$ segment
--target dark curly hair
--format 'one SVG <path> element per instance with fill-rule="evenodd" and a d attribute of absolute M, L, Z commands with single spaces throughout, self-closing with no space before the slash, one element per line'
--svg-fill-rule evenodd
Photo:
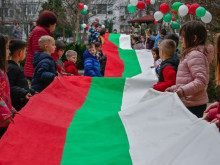
<path fill-rule="evenodd" d="M 50 11 L 46 10 L 42 12 L 39 17 L 37 21 L 37 25 L 48 27 L 51 25 L 55 25 L 53 24 L 57 23 L 57 18 L 56 14 Z"/>

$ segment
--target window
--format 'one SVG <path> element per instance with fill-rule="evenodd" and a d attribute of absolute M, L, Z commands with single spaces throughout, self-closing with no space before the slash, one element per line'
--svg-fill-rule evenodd
<path fill-rule="evenodd" d="M 129 13 L 126 6 L 120 6 L 120 15 L 125 15 L 129 14 Z"/>
<path fill-rule="evenodd" d="M 94 15 L 98 14 L 97 13 L 97 11 L 96 13 L 97 9 L 96 5 L 91 5 L 91 13 Z"/>
<path fill-rule="evenodd" d="M 106 14 L 107 12 L 107 5 L 105 4 L 100 4 L 98 5 L 97 6 L 97 14 Z"/>
<path fill-rule="evenodd" d="M 113 4 L 107 4 L 109 5 L 105 4 L 98 4 L 97 7 L 97 14 L 113 14 Z"/>
<path fill-rule="evenodd" d="M 14 10 L 9 10 L 9 15 L 10 17 L 14 17 Z"/>
<path fill-rule="evenodd" d="M 31 16 L 32 15 L 36 14 L 36 5 L 34 4 L 30 5 L 29 6 Z"/>
<path fill-rule="evenodd" d="M 124 6 L 120 6 L 120 15 L 125 15 L 125 7 Z"/>
<path fill-rule="evenodd" d="M 4 15 L 5 17 L 9 17 L 9 13 L 8 10 L 9 12 L 8 8 L 4 8 Z"/>
<path fill-rule="evenodd" d="M 107 10 L 108 14 L 113 14 L 113 5 L 107 5 Z"/>

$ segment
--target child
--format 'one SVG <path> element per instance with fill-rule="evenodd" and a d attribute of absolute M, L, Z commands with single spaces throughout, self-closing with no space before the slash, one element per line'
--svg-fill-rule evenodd
<path fill-rule="evenodd" d="M 146 32 L 146 41 L 145 45 L 146 49 L 152 49 L 154 45 L 154 41 L 149 38 L 150 37 L 147 37 L 152 35 L 152 33 L 151 29 L 146 29 L 145 34 Z"/>
<path fill-rule="evenodd" d="M 117 29 L 114 29 L 113 32 L 115 34 L 117 34 Z"/>
<path fill-rule="evenodd" d="M 159 74 L 160 66 L 160 65 L 162 61 L 159 55 L 159 48 L 154 48 L 152 49 L 152 53 L 154 60 L 154 66 L 150 67 L 153 68 L 157 69 L 156 70 L 156 73 Z"/>
<path fill-rule="evenodd" d="M 212 104 L 206 109 L 205 113 L 207 113 L 207 115 L 203 118 L 206 120 L 212 123 L 216 123 L 217 127 L 220 128 L 220 99 L 219 100 L 219 101 Z M 220 33 L 218 33 L 216 37 L 216 52 L 215 50 L 216 54 L 216 67 L 215 71 L 216 83 L 218 86 L 220 83 Z"/>
<path fill-rule="evenodd" d="M 40 92 L 46 88 L 57 76 L 57 65 L 50 54 L 54 53 L 56 47 L 55 45 L 55 41 L 52 37 L 48 36 L 43 36 L 39 39 L 38 43 L 43 52 L 40 52 L 38 51 L 34 53 L 33 65 L 35 69 L 34 70 L 34 74 L 31 83 L 32 88 L 36 90 L 38 92 Z"/>
<path fill-rule="evenodd" d="M 103 77 L 103 76 L 100 72 L 100 64 L 97 57 L 95 47 L 95 45 L 90 43 L 90 44 L 87 45 L 87 49 L 84 53 L 83 55 L 84 63 L 84 72 L 85 70 L 84 74 L 85 76 L 98 77 Z"/>
<path fill-rule="evenodd" d="M 207 47 L 206 45 L 207 37 L 207 33 L 206 29 L 202 23 L 198 21 L 191 21 L 186 23 L 181 27 L 180 32 L 181 39 L 183 51 L 178 69 L 176 81 L 176 85 L 171 87 L 167 89 L 167 91 L 174 92 L 180 97 L 184 104 L 189 110 L 198 117 L 202 117 L 204 112 L 206 108 L 206 105 L 208 101 L 208 96 L 206 92 L 209 80 L 209 64 L 211 63 L 213 56 L 213 47 Z"/>
<path fill-rule="evenodd" d="M 20 66 L 19 62 L 25 60 L 26 46 L 25 42 L 24 42 L 20 40 L 11 40 L 9 45 L 10 53 L 11 60 L 8 61 L 8 68 L 7 73 L 10 84 L 10 91 L 13 108 L 14 106 L 18 111 L 22 109 L 28 101 L 29 100 L 31 96 L 35 94 L 35 91 L 29 88 L 28 82 L 23 70 L 20 67 Z"/>
<path fill-rule="evenodd" d="M 93 34 L 95 31 L 95 24 L 98 24 L 93 22 L 91 26 L 91 28 L 89 28 L 89 42 L 92 43 L 93 43 Z"/>
<path fill-rule="evenodd" d="M 144 49 L 144 47 L 142 43 L 139 39 L 139 37 L 134 37 L 136 36 L 132 37 L 132 39 L 133 49 L 137 50 Z"/>
<path fill-rule="evenodd" d="M 149 36 L 150 35 L 146 34 L 146 39 L 148 39 L 148 38 L 154 41 L 154 46 L 152 47 L 158 47 L 158 41 L 163 40 L 166 35 L 166 30 L 165 29 L 161 29 L 157 35 L 158 36 L 151 36 L 153 35 Z"/>
<path fill-rule="evenodd" d="M 105 29 L 102 29 L 100 32 L 101 44 L 104 45 L 105 41 L 105 32 L 106 34 Z"/>
<path fill-rule="evenodd" d="M 101 40 L 100 36 L 101 26 L 98 22 L 95 26 L 95 29 L 93 34 L 92 35 L 92 42 L 90 43 L 94 43 L 99 42 L 101 45 Z"/>
<path fill-rule="evenodd" d="M 95 44 L 95 48 L 97 52 L 98 59 L 100 63 L 100 72 L 103 76 L 105 72 L 106 63 L 106 59 L 107 60 L 105 55 L 103 55 L 102 51 L 102 47 L 98 42 Z"/>
<path fill-rule="evenodd" d="M 65 46 L 64 42 L 60 40 L 56 40 L 55 43 L 57 50 L 57 54 L 58 58 L 57 62 L 58 66 L 57 64 L 57 69 L 59 73 L 64 72 L 65 72 L 64 65 L 62 59 L 61 59 L 64 53 L 65 47 Z"/>
<path fill-rule="evenodd" d="M 174 55 L 174 59 L 175 58 L 179 59 L 179 57 L 181 53 L 181 51 L 177 48 L 179 43 L 179 38 L 177 34 L 170 34 L 166 36 L 165 39 L 170 39 L 176 42 L 176 51 Z"/>
<path fill-rule="evenodd" d="M 145 37 L 144 36 L 140 36 L 140 40 L 142 44 L 144 49 L 146 49 L 145 41 Z"/>
<path fill-rule="evenodd" d="M 170 87 L 176 83 L 176 73 L 178 66 L 179 62 L 173 58 L 176 48 L 176 45 L 174 41 L 169 39 L 167 39 L 162 41 L 160 46 L 159 49 L 159 53 L 161 60 L 162 58 L 162 62 L 160 65 L 159 78 L 159 82 L 153 86 L 154 89 L 159 91 L 163 92 L 169 87 Z"/>
<path fill-rule="evenodd" d="M 76 52 L 72 50 L 68 50 L 66 53 L 66 57 L 68 61 L 66 61 L 64 62 L 64 66 L 67 74 L 68 73 L 75 75 L 79 75 L 78 71 L 75 65 L 75 64 L 77 60 L 77 52 Z"/>
<path fill-rule="evenodd" d="M 10 97 L 10 88 L 9 83 L 7 77 L 6 71 L 7 65 L 7 60 L 10 52 L 9 47 L 8 38 L 0 34 L 0 90 L 1 88 L 0 93 L 0 139 L 7 129 L 8 125 L 12 122 L 13 122 L 13 118 L 16 113 L 16 111 L 12 106 L 12 105 Z"/>

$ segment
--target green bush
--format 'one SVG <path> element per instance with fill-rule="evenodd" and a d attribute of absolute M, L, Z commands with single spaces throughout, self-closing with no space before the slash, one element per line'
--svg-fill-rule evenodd
<path fill-rule="evenodd" d="M 68 43 L 66 44 L 66 48 L 64 54 L 61 59 L 63 60 L 61 61 L 65 61 L 67 60 L 65 54 L 68 50 L 73 50 L 77 52 L 78 56 L 76 64 L 77 69 L 80 70 L 84 69 L 83 53 L 84 53 L 86 49 L 86 45 L 83 45 L 75 43 L 71 42 L 73 43 Z"/>

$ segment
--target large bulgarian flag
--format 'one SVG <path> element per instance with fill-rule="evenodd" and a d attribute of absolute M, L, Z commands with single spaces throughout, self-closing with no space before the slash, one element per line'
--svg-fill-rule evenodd
<path fill-rule="evenodd" d="M 107 63 L 106 78 L 76 77 L 60 77 L 54 81 L 51 85 L 38 95 L 34 96 L 22 110 L 20 114 L 15 117 L 15 123 L 10 125 L 7 131 L 0 141 L 0 165 L 132 165 L 208 165 L 219 165 L 220 141 L 220 136 L 218 130 L 215 125 L 207 123 L 191 114 L 184 106 L 176 94 L 170 93 L 162 93 L 150 89 L 157 79 L 154 70 L 149 68 L 152 64 L 152 56 L 148 50 L 134 51 L 129 48 L 130 37 L 110 34 L 106 38 L 106 42 L 104 49 L 108 59 Z"/>

